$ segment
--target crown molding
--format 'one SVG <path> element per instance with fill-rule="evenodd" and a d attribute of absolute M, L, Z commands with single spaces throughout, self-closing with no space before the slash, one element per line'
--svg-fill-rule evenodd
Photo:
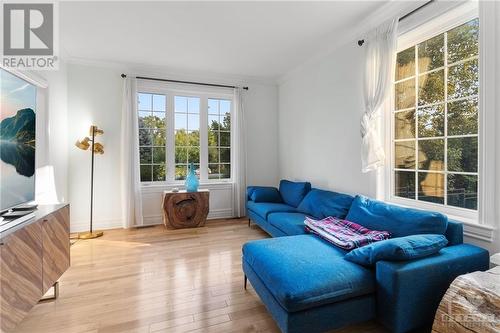
<path fill-rule="evenodd" d="M 110 69 L 133 76 L 146 76 L 188 81 L 204 81 L 226 85 L 250 85 L 254 84 L 258 85 L 277 86 L 277 82 L 275 78 L 269 78 L 232 74 L 217 73 L 206 71 L 199 71 L 146 64 L 119 62 L 97 59 L 84 58 L 72 56 L 66 57 L 66 63 L 71 64 L 87 66 Z"/>
<path fill-rule="evenodd" d="M 31 84 L 43 89 L 48 88 L 48 81 L 36 71 L 30 70 L 21 70 L 14 68 L 8 68 L 1 65 L 0 64 L 0 69 L 2 69 L 9 73 L 18 77 L 26 81 Z"/>
<path fill-rule="evenodd" d="M 59 54 L 58 56 L 60 61 L 67 63 L 67 62 L 70 57 L 68 53 L 64 47 L 60 46 L 59 49 Z"/>
<path fill-rule="evenodd" d="M 427 1 L 425 0 L 417 1 L 389 1 L 364 19 L 351 28 L 347 28 L 342 31 L 331 32 L 324 41 L 324 45 L 330 45 L 307 60 L 294 68 L 283 75 L 276 78 L 278 85 L 283 84 L 299 73 L 305 70 L 331 55 L 336 51 L 350 42 L 357 47 L 356 40 L 363 39 L 363 35 L 377 26 L 382 22 L 392 17 L 396 17 L 401 16 L 417 8 Z"/>

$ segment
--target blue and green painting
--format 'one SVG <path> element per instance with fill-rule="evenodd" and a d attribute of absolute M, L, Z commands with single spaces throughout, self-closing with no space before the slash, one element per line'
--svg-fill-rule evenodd
<path fill-rule="evenodd" d="M 35 148 L 36 118 L 35 114 L 36 104 L 36 87 L 22 79 L 2 69 L 0 73 L 0 186 L 0 210 L 8 208 L 34 199 L 35 185 Z"/>

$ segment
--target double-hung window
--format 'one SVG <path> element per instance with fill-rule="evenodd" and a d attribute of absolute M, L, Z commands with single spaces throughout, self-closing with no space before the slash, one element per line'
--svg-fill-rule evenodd
<path fill-rule="evenodd" d="M 201 182 L 227 182 L 232 180 L 231 168 L 232 140 L 233 134 L 231 125 L 233 108 L 232 91 L 225 89 L 189 90 L 184 87 L 179 88 L 171 85 L 145 82 L 138 82 L 137 104 L 139 129 L 140 174 L 142 183 L 181 183 L 186 177 L 189 167 L 192 163 L 196 173 L 199 177 Z"/>
<path fill-rule="evenodd" d="M 469 17 L 460 20 L 438 33 L 418 34 L 413 43 L 407 40 L 398 51 L 397 55 L 394 88 L 394 106 L 391 119 L 391 196 L 393 200 L 412 205 L 432 205 L 436 208 L 442 207 L 445 212 L 454 212 L 461 216 L 478 210 L 479 162 L 478 154 L 479 110 L 479 18 Z"/>

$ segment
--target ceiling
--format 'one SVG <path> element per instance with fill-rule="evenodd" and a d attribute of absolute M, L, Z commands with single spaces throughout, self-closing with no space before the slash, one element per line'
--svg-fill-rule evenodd
<path fill-rule="evenodd" d="M 141 65 L 162 66 L 176 70 L 197 71 L 271 79 L 279 77 L 326 49 L 339 37 L 384 3 L 371 1 L 298 2 L 136 2 L 60 2 L 60 30 L 62 47 L 69 56 L 83 59 Z"/>

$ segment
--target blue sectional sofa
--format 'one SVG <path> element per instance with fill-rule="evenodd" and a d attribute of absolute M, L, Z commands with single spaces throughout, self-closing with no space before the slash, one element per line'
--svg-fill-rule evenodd
<path fill-rule="evenodd" d="M 372 319 L 376 319 L 393 332 L 406 332 L 432 324 L 435 312 L 443 295 L 454 278 L 467 272 L 489 269 L 489 254 L 485 249 L 463 243 L 463 228 L 461 223 L 449 220 L 442 214 L 394 206 L 361 196 L 355 196 L 312 188 L 309 182 L 298 183 L 282 180 L 278 189 L 270 187 L 248 187 L 247 216 L 274 238 L 252 241 L 244 244 L 242 263 L 244 273 L 283 332 L 321 332 Z M 448 245 L 435 254 L 424 258 L 408 261 L 379 261 L 372 267 L 361 266 L 343 258 L 347 252 L 305 232 L 303 223 L 306 215 L 318 219 L 330 216 L 342 218 L 364 225 L 364 220 L 372 229 L 390 231 L 393 238 L 417 234 L 442 234 L 448 239 Z"/>

